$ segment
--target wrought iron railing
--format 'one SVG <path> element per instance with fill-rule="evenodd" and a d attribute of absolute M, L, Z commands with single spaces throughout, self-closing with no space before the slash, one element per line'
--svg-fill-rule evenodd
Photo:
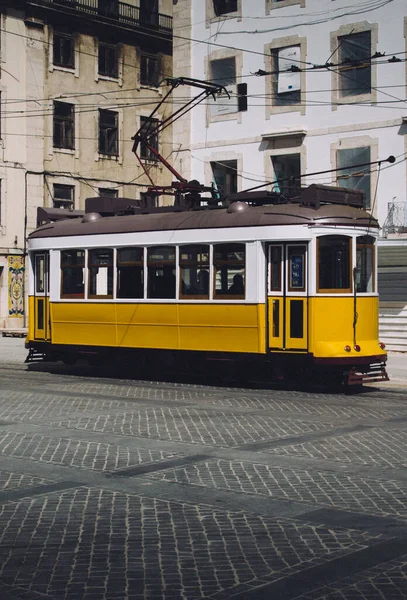
<path fill-rule="evenodd" d="M 64 7 L 79 13 L 85 13 L 118 21 L 121 24 L 134 26 L 138 27 L 143 26 L 147 28 L 156 29 L 160 31 L 172 32 L 172 17 L 167 15 L 153 12 L 149 13 L 142 12 L 138 7 L 122 2 L 114 0 L 28 0 L 29 3 L 39 6 L 59 8 L 57 7 Z"/>
<path fill-rule="evenodd" d="M 383 225 L 382 232 L 383 237 L 387 237 L 392 234 L 407 234 L 407 202 L 388 202 L 388 208 L 387 217 Z"/>

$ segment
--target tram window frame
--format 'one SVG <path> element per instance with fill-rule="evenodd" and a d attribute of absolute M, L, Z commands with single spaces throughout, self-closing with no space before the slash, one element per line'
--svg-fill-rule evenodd
<path fill-rule="evenodd" d="M 175 300 L 177 296 L 176 277 L 176 261 L 177 253 L 175 245 L 162 245 L 152 246 L 147 248 L 147 299 L 160 300 Z M 165 258 L 165 252 L 162 252 L 162 256 L 156 259 L 152 259 L 153 252 L 157 252 L 164 249 L 169 250 L 168 256 L 173 256 L 173 258 Z M 153 269 L 156 274 L 159 270 L 163 273 L 153 282 L 152 277 Z M 153 283 L 159 285 L 157 289 Z M 171 293 L 167 293 L 168 289 Z M 162 277 L 161 281 L 158 280 Z M 160 292 L 160 286 L 162 289 Z"/>
<path fill-rule="evenodd" d="M 364 236 L 358 236 L 356 239 L 356 290 L 358 294 L 373 294 L 376 290 L 376 252 L 375 239 L 371 236 L 368 235 Z M 367 260 L 368 252 L 370 252 L 370 266 Z M 370 267 L 370 273 L 366 274 L 366 266 Z"/>
<path fill-rule="evenodd" d="M 88 299 L 112 299 L 113 297 L 114 254 L 112 248 L 93 248 L 88 250 Z M 95 284 L 96 291 L 98 284 L 97 279 L 94 283 L 94 279 L 99 274 L 96 270 L 102 268 L 107 268 L 106 277 L 106 288 L 107 292 L 106 294 L 100 293 L 92 293 L 92 289 Z M 110 255 L 110 261 L 107 263 L 103 263 L 95 262 L 93 256 L 98 253 L 106 253 Z"/>
<path fill-rule="evenodd" d="M 287 245 L 287 267 L 288 271 L 287 284 L 287 292 L 303 293 L 306 292 L 307 280 L 307 245 Z M 294 256 L 298 260 L 293 261 Z"/>
<path fill-rule="evenodd" d="M 213 299 L 228 300 L 245 300 L 246 296 L 246 244 L 238 242 L 214 244 L 213 249 Z M 235 284 L 235 277 L 240 274 L 243 279 L 243 293 L 235 293 L 231 290 Z M 243 251 L 244 259 L 229 259 L 228 255 Z M 234 271 L 243 271 L 243 273 L 236 273 L 233 275 L 232 284 L 229 284 L 229 270 Z M 222 285 L 222 289 L 218 292 L 217 283 L 217 277 L 219 271 Z M 227 258 L 217 258 L 217 252 L 220 252 L 227 256 Z M 228 288 L 226 291 L 224 284 L 226 282 Z"/>
<path fill-rule="evenodd" d="M 60 295 L 61 299 L 85 299 L 85 287 L 86 253 L 85 249 L 66 249 L 60 251 L 60 268 L 61 272 L 60 289 Z M 76 293 L 68 292 L 64 292 L 65 286 L 65 278 L 68 268 L 72 271 L 70 276 L 74 284 L 82 290 Z M 76 253 L 77 255 L 82 252 L 82 262 L 69 263 L 64 261 L 64 256 L 69 253 Z M 82 272 L 82 283 L 78 285 L 79 278 L 76 282 L 73 276 L 73 272 L 80 269 Z"/>
<path fill-rule="evenodd" d="M 343 235 L 325 235 L 317 238 L 317 293 L 334 294 L 343 294 L 352 293 L 352 237 Z M 328 242 L 333 241 L 341 241 L 339 240 L 347 241 L 347 249 L 348 255 L 347 260 L 342 263 L 344 268 L 347 263 L 347 273 L 345 270 L 345 275 L 348 285 L 343 287 L 336 287 L 332 286 L 328 287 L 322 287 L 321 282 L 321 257 L 323 256 L 321 253 L 321 242 Z M 331 283 L 337 278 L 337 274 L 334 269 L 330 269 Z M 331 265 L 332 263 L 332 256 L 331 258 Z"/>
<path fill-rule="evenodd" d="M 210 245 L 206 244 L 188 244 L 179 246 L 179 298 L 184 300 L 193 299 L 202 299 L 209 300 L 210 288 Z M 190 271 L 190 280 L 194 283 L 187 289 L 184 277 L 186 270 Z M 188 258 L 182 258 L 183 253 L 191 256 Z M 201 258 L 207 256 L 205 260 Z M 203 275 L 204 271 L 208 275 Z M 201 259 L 198 258 L 200 255 Z"/>
<path fill-rule="evenodd" d="M 268 266 L 269 270 L 269 294 L 277 293 L 281 293 L 283 290 L 283 245 L 269 245 L 269 262 Z M 272 257 L 273 251 L 278 251 L 279 256 L 276 262 Z M 272 283 L 277 279 L 277 284 Z M 276 266 L 276 269 L 272 268 Z M 278 269 L 278 272 L 275 271 Z"/>
<path fill-rule="evenodd" d="M 144 299 L 144 281 L 145 277 L 144 262 L 144 247 L 133 247 L 127 247 L 117 248 L 116 263 L 116 272 L 117 276 L 116 287 L 116 299 Z M 131 257 L 127 259 L 121 257 L 126 253 L 134 253 L 135 257 Z M 135 294 L 130 292 L 136 291 Z"/>

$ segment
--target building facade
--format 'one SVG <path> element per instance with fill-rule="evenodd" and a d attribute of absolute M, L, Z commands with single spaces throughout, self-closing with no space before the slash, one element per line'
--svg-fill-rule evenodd
<path fill-rule="evenodd" d="M 184 120 L 176 125 L 174 136 L 179 168 L 187 179 L 196 179 L 207 184 L 212 181 L 227 194 L 272 182 L 261 189 L 274 189 L 291 194 L 299 184 L 324 183 L 365 190 L 368 210 L 378 218 L 382 227 L 379 245 L 379 289 L 381 296 L 382 332 L 392 349 L 407 349 L 407 212 L 406 207 L 407 159 L 407 6 L 404 0 L 379 0 L 375 2 L 334 0 L 177 0 L 173 13 L 177 36 L 174 40 L 174 73 L 214 81 L 223 85 L 229 92 L 190 112 Z M 390 155 L 395 157 L 395 163 L 384 162 Z"/>
<path fill-rule="evenodd" d="M 148 117 L 163 95 L 163 86 L 157 86 L 164 78 L 172 75 L 172 0 L 130 0 L 126 3 L 113 0 L 0 0 L 1 94 L 0 183 L 0 329 L 18 329 L 26 325 L 25 278 L 26 236 L 35 228 L 37 206 L 75 210 L 84 208 L 85 198 L 104 195 L 139 199 L 149 182 L 145 170 L 155 183 L 166 185 L 172 180 L 144 144 L 138 148 L 139 162 L 132 151 L 132 137 L 141 126 L 148 128 L 166 117 L 173 109 L 167 103 L 151 125 Z M 172 153 L 172 132 L 168 129 L 152 141 L 154 147 L 165 155 Z"/>

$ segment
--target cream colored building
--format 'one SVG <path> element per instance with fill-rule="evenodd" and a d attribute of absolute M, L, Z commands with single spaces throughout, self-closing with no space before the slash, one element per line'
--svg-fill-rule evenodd
<path fill-rule="evenodd" d="M 143 144 L 138 149 L 142 166 L 132 151 L 132 137 L 141 125 L 148 126 L 148 117 L 166 89 L 156 85 L 164 78 L 172 75 L 172 0 L 129 0 L 125 3 L 114 0 L 0 0 L 1 48 L 0 235 L 0 329 L 20 329 L 26 325 L 24 264 L 27 235 L 36 227 L 37 206 L 75 210 L 84 208 L 85 198 L 108 194 L 138 199 L 149 183 L 143 165 L 155 184 L 169 184 L 172 178 L 159 164 Z M 168 129 L 152 142 L 165 157 L 172 153 L 172 131 Z M 153 117 L 160 121 L 172 111 L 171 102 Z"/>
<path fill-rule="evenodd" d="M 379 249 L 379 289 L 381 301 L 381 335 L 392 349 L 407 350 L 407 106 L 405 93 L 407 82 L 407 3 L 403 0 L 379 0 L 375 2 L 335 0 L 176 0 L 173 15 L 177 36 L 174 40 L 174 73 L 224 83 L 232 98 L 222 97 L 190 112 L 184 120 L 174 126 L 174 141 L 178 150 L 178 166 L 187 179 L 196 179 L 208 185 L 213 181 L 226 193 L 243 190 L 267 182 L 274 182 L 264 188 L 288 192 L 290 177 L 306 176 L 301 178 L 302 184 L 323 183 L 363 189 L 366 193 L 368 209 L 378 218 L 382 227 Z M 378 162 L 387 159 L 392 154 L 396 159 L 394 163 Z"/>

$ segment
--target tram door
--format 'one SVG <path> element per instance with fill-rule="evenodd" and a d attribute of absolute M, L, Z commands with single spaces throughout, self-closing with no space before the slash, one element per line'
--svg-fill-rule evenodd
<path fill-rule="evenodd" d="M 49 252 L 34 253 L 34 338 L 40 340 L 50 340 L 49 314 Z"/>
<path fill-rule="evenodd" d="M 270 350 L 307 350 L 308 327 L 307 318 L 307 268 L 307 244 L 286 243 L 282 244 L 269 244 L 268 249 L 268 344 Z"/>

